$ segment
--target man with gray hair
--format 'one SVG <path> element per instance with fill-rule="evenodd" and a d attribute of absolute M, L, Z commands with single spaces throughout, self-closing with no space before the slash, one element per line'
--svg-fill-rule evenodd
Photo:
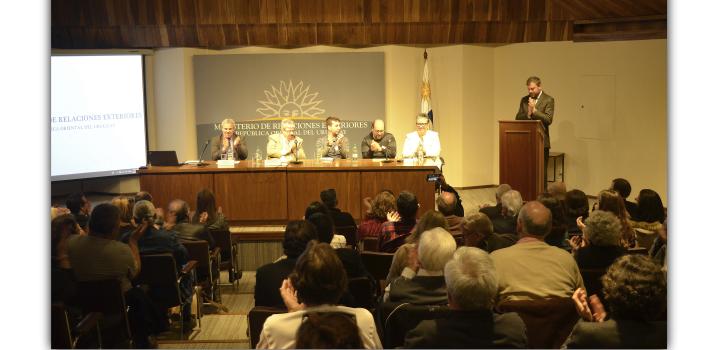
<path fill-rule="evenodd" d="M 442 274 L 445 264 L 451 259 L 456 248 L 455 238 L 443 228 L 437 227 L 423 233 L 421 237 L 416 250 L 411 250 L 408 256 L 408 264 L 404 269 L 399 277 L 392 281 L 386 289 L 386 297 L 392 302 L 405 302 L 424 305 L 438 305 L 447 303 L 445 281 Z"/>
<path fill-rule="evenodd" d="M 573 248 L 578 247 L 575 253 L 575 258 L 577 263 L 580 268 L 604 269 L 608 267 L 619 257 L 628 253 L 621 245 L 621 235 L 622 227 L 620 222 L 616 215 L 610 212 L 601 210 L 597 210 L 592 212 L 586 221 L 583 230 L 583 239 L 576 235 L 571 242 Z"/>
<path fill-rule="evenodd" d="M 268 142 L 266 147 L 268 158 L 279 158 L 282 160 L 297 160 L 306 158 L 304 150 L 302 146 L 303 142 L 303 139 L 295 135 L 295 122 L 289 118 L 285 118 L 281 120 L 281 126 L 280 133 L 274 134 L 268 136 Z"/>
<path fill-rule="evenodd" d="M 548 245 L 543 238 L 550 232 L 552 224 L 552 213 L 538 201 L 531 201 L 523 206 L 517 220 L 519 239 L 517 243 L 510 247 L 494 251 L 491 255 L 499 276 L 499 301 L 510 300 L 533 300 L 554 297 L 571 297 L 576 288 L 585 288 L 578 266 L 570 253 L 559 248 Z"/>
<path fill-rule="evenodd" d="M 488 254 L 480 249 L 472 247 L 460 247 L 444 268 L 444 276 L 447 288 L 448 305 L 451 312 L 441 319 L 424 320 L 406 335 L 404 348 L 527 348 L 526 327 L 521 318 L 514 312 L 497 314 L 492 311 L 498 287 L 498 275 Z"/>
<path fill-rule="evenodd" d="M 495 191 L 496 205 L 492 206 L 490 204 L 486 204 L 480 207 L 479 211 L 488 216 L 492 220 L 496 218 L 501 216 L 502 212 L 502 208 L 501 199 L 503 194 L 512 189 L 510 185 L 506 184 L 500 184 Z"/>
<path fill-rule="evenodd" d="M 517 226 L 517 216 L 523 204 L 523 200 L 519 191 L 513 190 L 507 190 L 501 197 L 501 215 L 491 220 L 493 224 L 496 233 L 507 233 L 516 234 L 518 233 Z"/>

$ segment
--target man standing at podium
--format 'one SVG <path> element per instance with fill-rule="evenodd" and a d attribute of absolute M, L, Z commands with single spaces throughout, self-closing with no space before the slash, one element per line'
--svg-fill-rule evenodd
<path fill-rule="evenodd" d="M 543 91 L 540 78 L 535 76 L 530 76 L 526 82 L 528 91 L 528 95 L 522 98 L 520 104 L 519 109 L 516 116 L 516 120 L 538 120 L 542 122 L 544 139 L 544 163 L 547 168 L 550 146 L 549 127 L 552 122 L 554 113 L 554 98 Z M 543 187 L 547 186 L 546 171 L 543 171 Z"/>

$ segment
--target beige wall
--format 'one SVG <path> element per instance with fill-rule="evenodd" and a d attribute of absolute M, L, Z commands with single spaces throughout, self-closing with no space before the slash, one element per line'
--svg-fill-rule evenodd
<path fill-rule="evenodd" d="M 555 118 L 551 128 L 552 150 L 566 153 L 566 178 L 569 188 L 579 188 L 592 195 L 605 188 L 613 177 L 625 177 L 634 185 L 632 197 L 642 188 L 654 188 L 667 203 L 667 54 L 666 39 L 599 43 L 552 42 L 515 44 L 496 47 L 461 45 L 428 49 L 433 109 L 436 119 L 435 129 L 440 133 L 447 180 L 454 186 L 465 187 L 498 183 L 497 120 L 514 118 L 520 98 L 526 93 L 525 80 L 530 75 L 541 76 L 546 91 L 556 98 Z M 181 160 L 196 159 L 194 88 L 192 61 L 193 55 L 322 52 L 384 52 L 386 84 L 386 128 L 395 135 L 401 148 L 406 133 L 414 129 L 414 117 L 419 111 L 419 92 L 422 70 L 422 48 L 398 46 L 352 49 L 319 46 L 292 50 L 253 47 L 222 51 L 183 48 L 157 50 L 148 63 L 148 134 L 150 149 L 175 149 Z M 582 83 L 599 77 L 610 82 L 615 94 L 609 95 Z M 101 182 L 98 190 L 106 192 L 119 187 Z M 592 109 L 603 112 L 602 119 L 586 111 Z M 609 111 L 607 105 L 615 106 Z"/>

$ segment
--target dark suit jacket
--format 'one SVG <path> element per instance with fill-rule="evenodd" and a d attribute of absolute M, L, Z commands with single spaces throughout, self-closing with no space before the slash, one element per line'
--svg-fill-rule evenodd
<path fill-rule="evenodd" d="M 578 249 L 575 255 L 575 257 L 577 264 L 580 269 L 604 269 L 608 267 L 619 257 L 628 253 L 623 247 L 617 246 L 596 246 L 591 244 L 585 247 Z"/>
<path fill-rule="evenodd" d="M 285 309 L 286 307 L 280 295 L 279 290 L 284 279 L 292 272 L 296 262 L 296 258 L 287 258 L 279 261 L 262 266 L 256 271 L 255 300 L 255 306 L 262 306 L 275 307 Z"/>
<path fill-rule="evenodd" d="M 500 216 L 502 212 L 502 205 L 499 203 L 494 206 L 490 207 L 487 207 L 479 209 L 479 211 L 487 215 L 490 220 L 492 220 Z"/>
<path fill-rule="evenodd" d="M 357 226 L 351 214 L 344 212 L 339 209 L 335 208 L 329 208 L 330 215 L 333 222 L 336 227 L 341 226 L 345 227 L 346 226 L 353 226 L 357 227 Z"/>
<path fill-rule="evenodd" d="M 209 234 L 204 225 L 198 224 L 192 224 L 188 222 L 183 222 L 175 225 L 171 230 L 177 233 L 178 238 L 180 239 L 193 241 L 198 240 L 204 240 L 208 242 L 209 248 L 211 250 L 215 248 L 215 241 L 213 237 Z"/>
<path fill-rule="evenodd" d="M 502 215 L 492 220 L 491 220 L 494 228 L 494 232 L 499 233 L 506 233 L 517 234 L 517 216 L 509 217 Z"/>
<path fill-rule="evenodd" d="M 155 229 L 153 226 L 150 226 L 142 237 L 138 241 L 138 247 L 140 254 L 172 253 L 175 259 L 178 270 L 179 272 L 182 267 L 188 260 L 188 254 L 186 249 L 179 241 L 175 232 Z M 127 243 L 132 232 L 132 230 L 123 236 L 121 240 L 126 243 Z"/>
<path fill-rule="evenodd" d="M 432 320 L 424 320 L 414 329 L 408 332 L 405 341 L 404 348 L 445 348 L 454 349 L 472 348 L 476 349 L 495 348 L 527 348 L 526 326 L 517 313 L 495 314 L 489 310 L 465 311 L 452 310 L 446 317 Z"/>
<path fill-rule="evenodd" d="M 631 219 L 636 220 L 637 216 L 637 204 L 626 200 L 624 201 L 625 207 Z"/>
<path fill-rule="evenodd" d="M 389 296 L 389 301 L 394 302 L 406 302 L 418 305 L 447 305 L 447 291 L 444 276 L 416 276 L 411 279 L 400 276 L 391 282 Z"/>
<path fill-rule="evenodd" d="M 540 95 L 536 104 L 535 112 L 528 118 L 527 111 L 528 113 L 528 103 L 529 95 L 525 96 L 521 99 L 519 109 L 515 120 L 538 120 L 542 121 L 544 138 L 544 148 L 550 148 L 549 127 L 553 120 L 554 110 L 554 98 L 543 91 L 541 95 Z"/>
<path fill-rule="evenodd" d="M 576 325 L 566 343 L 567 348 L 604 348 L 627 349 L 649 348 L 654 349 L 662 349 L 667 348 L 667 322 L 646 322 L 630 320 L 614 320 L 610 319 L 603 322 L 591 322 L 579 321 Z"/>
<path fill-rule="evenodd" d="M 235 136 L 232 141 L 234 142 L 236 138 L 240 137 L 240 143 L 236 146 L 235 146 L 233 151 L 235 160 L 243 160 L 247 159 L 248 152 L 245 138 L 242 136 Z M 218 135 L 212 139 L 211 154 L 211 160 L 219 160 L 221 157 L 223 145 L 222 135 Z"/>

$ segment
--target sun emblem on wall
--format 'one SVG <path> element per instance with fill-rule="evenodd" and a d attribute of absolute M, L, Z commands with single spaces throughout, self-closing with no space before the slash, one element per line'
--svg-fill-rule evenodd
<path fill-rule="evenodd" d="M 322 119 L 320 116 L 326 111 L 318 107 L 323 100 L 318 99 L 319 92 L 309 93 L 310 85 L 305 86 L 303 80 L 294 85 L 291 79 L 288 83 L 281 81 L 279 88 L 272 84 L 270 89 L 264 91 L 266 99 L 257 101 L 264 107 L 257 108 L 256 111 L 265 117 L 261 119 L 280 119 L 284 118 L 301 119 Z"/>

